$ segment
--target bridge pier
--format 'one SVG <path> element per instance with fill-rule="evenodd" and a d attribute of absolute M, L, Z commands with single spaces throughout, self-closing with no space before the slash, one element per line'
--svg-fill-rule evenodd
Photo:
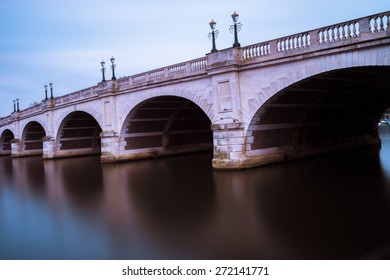
<path fill-rule="evenodd" d="M 234 169 L 245 168 L 244 162 L 246 157 L 245 154 L 245 133 L 244 129 L 245 127 L 244 123 L 240 122 L 230 122 L 232 123 L 212 124 L 211 127 L 213 131 L 213 136 L 214 156 L 212 162 L 213 168 L 218 169 Z"/>
<path fill-rule="evenodd" d="M 101 162 L 113 162 L 117 161 L 119 154 L 120 138 L 115 131 L 104 131 L 100 133 L 101 147 L 101 156 L 100 158 Z"/>
<path fill-rule="evenodd" d="M 11 155 L 12 157 L 16 157 L 21 156 L 21 144 L 19 139 L 16 138 L 11 141 Z"/>
<path fill-rule="evenodd" d="M 43 140 L 43 158 L 46 159 L 52 159 L 56 157 L 56 140 L 50 137 L 45 137 Z"/>
<path fill-rule="evenodd" d="M 7 156 L 11 154 L 11 151 L 9 150 L 3 150 L 1 151 L 0 152 L 0 156 Z"/>
<path fill-rule="evenodd" d="M 27 150 L 23 148 L 23 143 L 19 140 L 21 139 L 13 139 L 11 143 L 11 156 L 14 157 L 20 157 L 37 156 L 42 155 L 42 150 L 40 149 L 33 149 Z"/>

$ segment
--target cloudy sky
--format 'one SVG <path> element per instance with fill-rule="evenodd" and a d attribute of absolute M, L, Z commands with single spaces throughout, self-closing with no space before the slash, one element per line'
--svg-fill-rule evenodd
<path fill-rule="evenodd" d="M 101 80 L 100 62 L 103 58 L 107 63 L 112 55 L 116 58 L 117 70 L 117 77 L 127 76 L 204 56 L 212 47 L 207 35 L 210 31 L 208 23 L 213 18 L 216 22 L 220 34 L 217 40 L 217 49 L 229 48 L 233 42 L 233 37 L 228 30 L 232 22 L 230 16 L 235 9 L 240 16 L 239 20 L 243 25 L 238 37 L 242 46 L 257 43 L 263 41 L 389 10 L 390 4 L 388 0 L 328 0 L 324 1 L 308 0 L 201 0 L 191 1 L 167 0 L 163 1 L 151 0 L 134 1 L 130 0 L 56 0 L 0 0 L 0 117 L 9 115 L 13 109 L 13 100 L 19 97 L 22 110 L 34 102 L 40 102 L 44 97 L 44 85 L 53 82 L 55 97 L 95 85 Z"/>

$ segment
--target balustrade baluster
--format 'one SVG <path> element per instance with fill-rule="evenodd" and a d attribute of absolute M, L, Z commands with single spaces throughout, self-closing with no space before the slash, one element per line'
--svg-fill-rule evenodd
<path fill-rule="evenodd" d="M 380 31 L 386 30 L 384 28 L 384 24 L 383 19 L 384 21 L 384 16 L 380 16 L 379 19 L 380 19 L 379 30 Z"/>
<path fill-rule="evenodd" d="M 339 31 L 340 27 L 341 26 L 338 26 L 334 29 L 336 29 L 335 35 L 335 39 L 336 41 L 340 40 L 340 29 Z"/>
<path fill-rule="evenodd" d="M 373 29 L 374 22 L 373 24 L 374 19 L 372 18 L 370 18 L 369 21 L 369 33 L 374 33 L 374 27 Z"/>
<path fill-rule="evenodd" d="M 351 28 L 350 24 L 347 24 L 347 38 L 351 38 L 352 37 L 351 32 Z"/>
<path fill-rule="evenodd" d="M 376 29 L 378 28 L 377 19 L 379 17 L 374 17 L 374 33 L 379 31 Z"/>
<path fill-rule="evenodd" d="M 330 39 L 331 37 L 330 41 L 335 41 L 335 37 L 334 39 L 335 35 L 334 28 L 335 27 L 330 28 Z"/>
<path fill-rule="evenodd" d="M 341 27 L 341 32 L 340 39 L 342 40 L 346 39 L 345 27 L 343 24 Z"/>
<path fill-rule="evenodd" d="M 388 14 L 387 17 L 387 26 L 386 30 L 389 29 L 390 25 L 390 14 Z"/>
<path fill-rule="evenodd" d="M 354 22 L 356 23 L 352 23 L 352 36 L 355 37 L 357 36 L 357 32 L 356 25 L 358 23 Z"/>

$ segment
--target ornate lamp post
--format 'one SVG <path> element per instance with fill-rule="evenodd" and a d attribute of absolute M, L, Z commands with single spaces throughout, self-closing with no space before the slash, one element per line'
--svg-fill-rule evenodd
<path fill-rule="evenodd" d="M 53 94 L 53 83 L 49 83 L 50 89 L 50 99 L 54 99 Z"/>
<path fill-rule="evenodd" d="M 208 35 L 209 39 L 212 40 L 212 47 L 211 52 L 217 52 L 216 45 L 215 41 L 219 34 L 219 31 L 217 30 L 215 30 L 216 24 L 216 22 L 212 19 L 210 23 L 209 24 L 212 31 Z"/>
<path fill-rule="evenodd" d="M 233 47 L 240 47 L 240 43 L 238 41 L 238 33 L 241 29 L 242 25 L 241 23 L 237 23 L 237 21 L 239 16 L 240 15 L 235 12 L 237 11 L 234 11 L 234 12 L 231 16 L 233 20 L 234 24 L 230 26 L 230 32 L 234 34 L 234 42 Z"/>
<path fill-rule="evenodd" d="M 16 107 L 16 112 L 20 112 L 19 105 L 19 98 L 16 99 L 16 103 L 17 109 Z"/>
<path fill-rule="evenodd" d="M 106 70 L 105 66 L 105 62 L 102 60 L 100 64 L 101 64 L 102 68 L 101 67 L 102 77 L 102 82 L 105 82 L 106 81 L 105 76 L 105 70 Z"/>
<path fill-rule="evenodd" d="M 115 58 L 113 57 L 112 56 L 110 60 L 111 62 L 112 76 L 112 80 L 116 80 L 115 73 L 115 66 L 116 68 L 115 62 Z"/>
<path fill-rule="evenodd" d="M 45 101 L 48 100 L 47 90 L 48 86 L 49 85 L 44 85 L 45 91 Z"/>
<path fill-rule="evenodd" d="M 15 114 L 16 110 L 16 100 L 13 100 L 13 107 L 14 109 L 13 111 Z"/>

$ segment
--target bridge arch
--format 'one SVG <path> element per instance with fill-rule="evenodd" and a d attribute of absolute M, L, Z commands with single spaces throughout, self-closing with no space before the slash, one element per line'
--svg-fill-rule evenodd
<path fill-rule="evenodd" d="M 90 114 L 84 111 L 73 111 L 64 118 L 59 126 L 56 139 L 57 152 L 58 156 L 64 155 L 71 156 L 89 154 L 100 154 L 100 150 L 101 144 L 99 135 L 102 129 L 97 120 Z"/>
<path fill-rule="evenodd" d="M 182 97 L 163 95 L 165 96 L 153 97 L 143 101 L 132 109 L 125 119 L 120 132 L 120 151 L 130 154 L 133 153 L 140 157 L 146 157 L 159 155 L 163 155 L 212 149 L 212 140 L 211 121 L 204 111 L 196 104 L 190 100 Z"/>
<path fill-rule="evenodd" d="M 54 114 L 54 129 L 52 137 L 53 136 L 58 135 L 59 129 L 65 118 L 71 114 L 72 113 L 77 111 L 81 111 L 86 113 L 92 116 L 98 123 L 100 127 L 103 127 L 103 114 L 99 112 L 99 111 L 96 107 L 101 104 L 94 102 L 91 104 L 79 104 L 72 106 L 62 108 Z"/>
<path fill-rule="evenodd" d="M 11 154 L 11 142 L 15 137 L 13 132 L 9 129 L 5 129 L 1 134 L 0 139 L 0 155 L 7 155 Z"/>
<path fill-rule="evenodd" d="M 249 156 L 273 155 L 277 158 L 294 158 L 327 151 L 380 143 L 377 127 L 378 120 L 386 108 L 390 107 L 390 86 L 388 79 L 390 72 L 390 66 L 357 66 L 337 69 L 316 74 L 289 85 L 269 97 L 255 113 L 248 126 L 246 141 L 246 151 Z"/>
<path fill-rule="evenodd" d="M 37 121 L 30 121 L 24 126 L 21 139 L 21 148 L 24 152 L 25 155 L 31 155 L 36 154 L 38 155 L 43 153 L 43 137 L 47 136 L 46 135 L 46 132 L 42 124 Z"/>

